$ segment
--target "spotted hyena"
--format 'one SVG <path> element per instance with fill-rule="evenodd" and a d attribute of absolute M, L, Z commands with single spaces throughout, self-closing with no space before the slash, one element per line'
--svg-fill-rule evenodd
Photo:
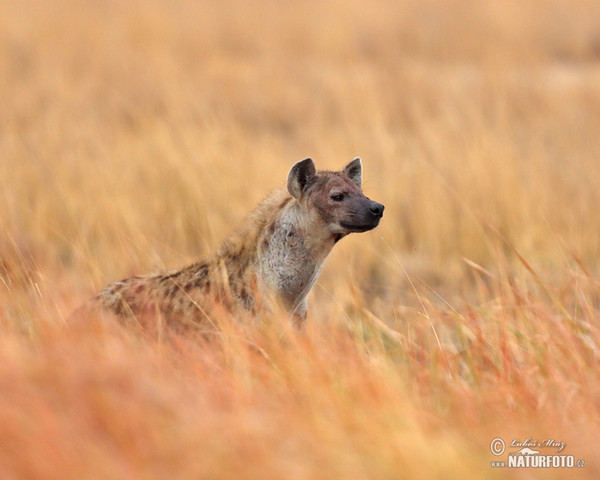
<path fill-rule="evenodd" d="M 302 324 L 306 318 L 307 296 L 319 274 L 325 259 L 335 244 L 342 238 L 351 233 L 368 231 L 376 227 L 383 215 L 384 206 L 366 197 L 362 192 L 362 166 L 359 158 L 354 159 L 340 171 L 316 171 L 313 161 L 309 158 L 295 164 L 288 173 L 287 186 L 269 196 L 246 218 L 241 227 L 226 239 L 218 251 L 210 257 L 180 270 L 168 273 L 133 277 L 110 284 L 87 304 L 121 316 L 139 317 L 147 313 L 158 313 L 169 322 L 199 322 L 212 306 L 221 305 L 231 311 L 245 310 L 254 313 L 274 299 L 288 311 L 297 323 Z"/>

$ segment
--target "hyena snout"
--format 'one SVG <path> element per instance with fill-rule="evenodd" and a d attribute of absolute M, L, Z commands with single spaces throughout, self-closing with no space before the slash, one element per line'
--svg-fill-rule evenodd
<path fill-rule="evenodd" d="M 378 218 L 379 219 L 382 217 L 385 206 L 382 204 L 374 201 L 370 201 L 371 204 L 369 208 L 369 211 L 371 215 Z"/>
<path fill-rule="evenodd" d="M 383 215 L 384 208 L 385 208 L 383 204 L 373 201 L 363 196 L 363 197 L 359 199 L 349 211 L 349 215 L 344 220 L 340 222 L 341 226 L 346 229 L 349 233 L 354 232 L 364 232 L 377 227 Z"/>

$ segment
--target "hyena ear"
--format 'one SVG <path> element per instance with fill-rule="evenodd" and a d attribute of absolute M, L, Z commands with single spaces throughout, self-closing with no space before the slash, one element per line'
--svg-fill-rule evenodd
<path fill-rule="evenodd" d="M 287 181 L 287 188 L 289 193 L 296 198 L 300 198 L 303 191 L 314 179 L 316 176 L 316 170 L 312 159 L 308 158 L 296 163 L 290 170 Z"/>
<path fill-rule="evenodd" d="M 346 175 L 360 188 L 362 187 L 362 165 L 361 161 L 359 157 L 357 157 L 346 165 L 346 166 L 340 171 Z"/>

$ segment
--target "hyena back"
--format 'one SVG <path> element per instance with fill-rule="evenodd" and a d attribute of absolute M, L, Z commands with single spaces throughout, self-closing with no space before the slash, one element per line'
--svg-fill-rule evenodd
<path fill-rule="evenodd" d="M 137 316 L 158 313 L 170 322 L 183 321 L 198 322 L 211 305 L 219 304 L 231 311 L 243 310 L 255 313 L 263 307 L 266 299 L 275 299 L 292 315 L 296 323 L 303 323 L 306 317 L 306 299 L 319 274 L 325 259 L 336 242 L 350 233 L 369 231 L 377 226 L 383 214 L 384 206 L 367 198 L 362 192 L 362 167 L 360 159 L 356 158 L 339 171 L 317 171 L 311 158 L 295 163 L 288 174 L 287 189 L 281 189 L 265 199 L 246 219 L 240 228 L 224 241 L 220 249 L 211 257 L 175 272 L 163 274 L 132 277 L 109 285 L 90 301 L 91 305 L 121 316 Z"/>

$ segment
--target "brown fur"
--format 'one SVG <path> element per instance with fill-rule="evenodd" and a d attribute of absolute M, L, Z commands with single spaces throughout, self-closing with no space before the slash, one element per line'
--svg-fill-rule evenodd
<path fill-rule="evenodd" d="M 120 316 L 139 319 L 156 313 L 171 323 L 196 323 L 210 316 L 210 309 L 217 304 L 233 312 L 246 311 L 255 314 L 267 303 L 277 301 L 299 321 L 304 321 L 306 314 L 306 296 L 317 278 L 325 258 L 335 243 L 345 235 L 374 228 L 382 216 L 383 206 L 366 198 L 361 191 L 361 164 L 359 158 L 352 161 L 340 172 L 316 172 L 312 160 L 307 159 L 294 165 L 288 177 L 287 190 L 281 189 L 268 197 L 255 209 L 212 257 L 176 271 L 164 274 L 132 277 L 109 285 L 85 305 L 84 309 L 97 308 Z"/>

